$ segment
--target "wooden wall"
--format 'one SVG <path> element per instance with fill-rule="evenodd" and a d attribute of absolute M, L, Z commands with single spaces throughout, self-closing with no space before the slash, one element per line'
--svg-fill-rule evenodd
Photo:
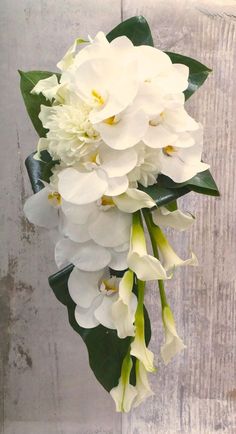
<path fill-rule="evenodd" d="M 236 145 L 236 88 L 235 84 L 236 66 L 236 2 L 215 0 L 195 1 L 187 0 L 1 0 L 0 9 L 1 157 L 1 210 L 0 214 L 1 244 L 0 339 L 1 346 L 0 369 L 0 414 L 3 434 L 189 434 L 236 433 L 235 408 L 236 394 L 235 355 L 236 351 L 235 306 L 236 230 L 235 187 Z M 168 286 L 168 295 L 175 314 L 179 333 L 184 339 L 188 349 L 166 367 L 159 361 L 157 374 L 152 377 L 152 386 L 156 394 L 143 405 L 128 415 L 115 414 L 112 400 L 96 381 L 88 367 L 86 350 L 81 340 L 68 325 L 65 308 L 58 303 L 48 286 L 47 276 L 55 270 L 52 245 L 47 232 L 31 226 L 23 216 L 22 205 L 31 191 L 23 160 L 36 147 L 37 137 L 28 118 L 20 95 L 17 69 L 27 70 L 36 69 L 54 70 L 57 63 L 76 36 L 94 35 L 99 30 L 108 31 L 122 20 L 137 14 L 145 15 L 150 25 L 157 47 L 195 57 L 213 69 L 213 73 L 207 82 L 188 104 L 189 111 L 205 126 L 205 144 L 204 157 L 210 164 L 223 196 L 217 199 L 191 194 L 182 200 L 184 208 L 193 212 L 197 218 L 194 228 L 183 234 L 176 234 L 173 243 L 184 258 L 191 248 L 199 257 L 200 267 L 179 270 L 175 278 Z M 156 290 L 150 287 L 147 296 L 153 327 L 152 349 L 158 358 L 160 344 L 163 339 L 160 318 L 160 308 Z"/>

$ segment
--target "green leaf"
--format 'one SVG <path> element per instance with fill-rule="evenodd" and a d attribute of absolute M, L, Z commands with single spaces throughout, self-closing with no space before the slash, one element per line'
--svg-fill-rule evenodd
<path fill-rule="evenodd" d="M 34 95 L 30 93 L 35 86 L 38 82 L 38 81 L 49 77 L 54 74 L 56 74 L 59 79 L 60 75 L 52 72 L 44 71 L 29 71 L 27 72 L 19 71 L 21 79 L 20 82 L 20 87 L 21 91 L 27 111 L 35 129 L 39 136 L 40 137 L 45 137 L 47 130 L 43 128 L 41 121 L 38 117 L 40 110 L 41 103 L 42 104 L 47 106 L 51 106 L 51 102 L 47 100 L 42 94 L 38 95 Z"/>
<path fill-rule="evenodd" d="M 67 284 L 69 276 L 74 266 L 68 266 L 63 270 L 49 277 L 49 283 L 55 295 L 59 301 L 67 307 L 69 322 L 72 327 L 82 338 L 87 347 L 90 366 L 94 373 L 97 379 L 107 391 L 110 391 L 113 387 L 117 385 L 120 375 L 122 362 L 127 352 L 132 339 L 132 338 L 119 339 L 115 330 L 108 329 L 101 325 L 98 326 L 92 329 L 85 329 L 79 326 L 75 319 L 74 312 L 76 306 L 69 294 Z M 145 322 L 146 342 L 148 345 L 151 335 L 150 322 L 146 309 L 145 312 Z"/>
<path fill-rule="evenodd" d="M 159 185 L 159 183 L 146 187 L 139 185 L 139 189 L 145 192 L 152 197 L 155 202 L 156 202 L 157 206 L 162 206 L 172 202 L 176 200 L 180 197 L 188 193 L 191 190 L 187 187 L 183 187 L 178 189 L 173 189 Z"/>
<path fill-rule="evenodd" d="M 195 175 L 194 177 L 187 181 L 182 183 L 175 183 L 173 180 L 166 176 L 162 175 L 159 176 L 158 179 L 160 185 L 165 188 L 169 188 L 174 190 L 178 190 L 187 187 L 189 190 L 197 192 L 202 194 L 214 196 L 219 196 L 220 194 L 217 186 L 209 170 L 207 170 L 202 172 Z"/>
<path fill-rule="evenodd" d="M 34 158 L 35 152 L 29 155 L 25 161 L 25 163 L 30 180 L 32 188 L 34 193 L 38 192 L 42 187 L 43 189 L 43 184 L 41 181 L 49 182 L 50 181 L 50 177 L 52 174 L 51 170 L 57 163 L 57 161 L 53 161 L 50 155 L 47 151 L 42 151 L 41 154 L 42 161 L 40 160 L 35 160 Z"/>
<path fill-rule="evenodd" d="M 153 40 L 151 32 L 148 24 L 146 20 L 143 16 L 135 16 L 128 19 L 118 25 L 111 31 L 107 34 L 107 38 L 109 42 L 116 38 L 120 36 L 127 36 L 132 42 L 135 46 L 142 45 L 146 45 L 153 46 Z"/>
<path fill-rule="evenodd" d="M 212 70 L 207 67 L 201 63 L 194 59 L 183 55 L 171 52 L 166 52 L 170 58 L 173 64 L 174 63 L 178 63 L 183 64 L 189 67 L 189 80 L 188 78 L 189 84 L 188 89 L 184 92 L 185 94 L 185 100 L 187 100 L 204 82 L 212 71 Z"/>

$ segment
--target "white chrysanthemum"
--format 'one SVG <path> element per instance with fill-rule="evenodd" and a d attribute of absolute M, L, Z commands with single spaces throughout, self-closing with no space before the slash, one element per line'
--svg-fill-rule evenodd
<path fill-rule="evenodd" d="M 89 120 L 90 108 L 85 104 L 77 99 L 75 104 L 67 105 L 55 105 L 51 107 L 41 105 L 41 110 L 39 117 L 44 127 L 49 130 L 47 134 L 47 138 L 43 140 L 43 147 L 48 150 L 52 157 L 70 165 L 79 161 L 83 157 L 90 154 L 96 150 L 100 137 L 98 132 L 94 128 Z M 40 142 L 39 147 L 42 151 L 42 142 Z"/>

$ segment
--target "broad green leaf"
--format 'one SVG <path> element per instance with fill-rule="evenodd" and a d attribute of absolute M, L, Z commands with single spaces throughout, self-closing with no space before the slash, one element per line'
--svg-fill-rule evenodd
<path fill-rule="evenodd" d="M 212 70 L 207 67 L 196 60 L 192 58 L 175 53 L 171 52 L 166 52 L 170 58 L 173 64 L 174 63 L 178 63 L 183 64 L 189 67 L 189 80 L 188 78 L 189 84 L 188 89 L 184 92 L 185 94 L 185 100 L 187 100 L 204 82 L 205 81 Z"/>
<path fill-rule="evenodd" d="M 116 38 L 120 36 L 127 36 L 132 42 L 135 46 L 142 45 L 146 45 L 153 46 L 153 41 L 151 32 L 148 24 L 146 20 L 143 16 L 135 16 L 128 19 L 118 25 L 106 35 L 109 42 Z"/>
<path fill-rule="evenodd" d="M 158 183 L 147 187 L 143 187 L 142 185 L 139 185 L 139 189 L 145 192 L 152 197 L 155 202 L 156 202 L 157 206 L 162 206 L 172 202 L 176 200 L 180 197 L 186 194 L 191 190 L 186 186 L 178 189 L 174 189 L 162 186 L 157 182 Z"/>
<path fill-rule="evenodd" d="M 42 104 L 47 106 L 51 106 L 51 102 L 47 100 L 42 94 L 38 95 L 34 95 L 29 92 L 34 88 L 38 81 L 49 77 L 56 73 L 45 71 L 29 71 L 27 72 L 19 71 L 21 79 L 20 82 L 20 87 L 27 111 L 35 129 L 39 136 L 40 137 L 45 137 L 47 130 L 43 128 L 41 121 L 38 117 L 40 110 L 41 103 Z M 59 77 L 60 77 L 60 74 L 55 74 Z"/>
<path fill-rule="evenodd" d="M 207 195 L 218 196 L 220 195 L 218 188 L 209 170 L 207 170 L 202 172 L 195 175 L 194 177 L 187 181 L 182 183 L 176 183 L 171 179 L 167 176 L 161 175 L 158 178 L 159 184 L 163 187 L 178 190 L 182 188 L 188 187 L 192 191 Z"/>
<path fill-rule="evenodd" d="M 82 338 L 87 347 L 90 366 L 94 373 L 97 379 L 107 391 L 110 391 L 113 387 L 117 385 L 120 376 L 122 361 L 128 350 L 132 338 L 119 339 L 115 330 L 108 329 L 101 325 L 98 326 L 92 329 L 85 329 L 79 326 L 76 321 L 74 316 L 75 304 L 69 295 L 67 283 L 70 274 L 74 266 L 68 266 L 63 270 L 49 277 L 49 283 L 55 295 L 59 301 L 67 307 L 69 322 L 72 327 Z M 150 322 L 146 309 L 145 312 L 145 322 L 146 342 L 148 345 L 151 335 Z"/>
<path fill-rule="evenodd" d="M 30 154 L 25 161 L 25 163 L 30 180 L 32 188 L 34 193 L 38 192 L 42 187 L 43 189 L 43 184 L 41 181 L 49 182 L 50 181 L 50 177 L 52 174 L 51 170 L 54 165 L 58 163 L 57 162 L 52 160 L 51 156 L 50 155 L 47 151 L 43 151 L 42 150 L 41 155 L 42 160 L 35 160 L 34 157 L 35 153 Z"/>

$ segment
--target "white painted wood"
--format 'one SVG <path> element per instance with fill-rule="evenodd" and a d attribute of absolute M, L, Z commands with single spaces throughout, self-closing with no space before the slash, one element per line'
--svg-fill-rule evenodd
<path fill-rule="evenodd" d="M 235 21 L 236 11 L 231 1 L 221 5 L 215 0 L 190 1 L 178 0 L 105 0 L 101 2 L 77 0 L 2 0 L 0 5 L 1 135 L 1 245 L 0 342 L 1 346 L 0 385 L 1 391 L 0 411 L 3 434 L 189 434 L 236 433 L 235 402 L 236 398 L 235 371 L 235 245 L 236 241 L 235 192 L 235 66 Z M 24 166 L 24 159 L 34 148 L 37 138 L 24 109 L 18 86 L 17 69 L 52 69 L 75 37 L 94 33 L 101 28 L 106 32 L 120 21 L 122 15 L 124 19 L 136 14 L 143 14 L 148 20 L 157 46 L 194 57 L 213 68 L 213 75 L 188 105 L 190 110 L 205 126 L 205 158 L 209 161 L 222 193 L 221 199 L 203 197 L 192 194 L 182 200 L 184 207 L 194 212 L 197 218 L 194 228 L 184 234 L 174 234 L 173 244 L 183 257 L 192 249 L 199 256 L 200 268 L 180 270 L 167 289 L 171 305 L 174 310 L 179 332 L 187 345 L 186 352 L 165 368 L 159 361 L 157 374 L 152 376 L 152 384 L 156 395 L 129 415 L 116 415 L 112 402 L 96 381 L 89 369 L 84 345 L 67 323 L 66 311 L 55 299 L 48 286 L 47 276 L 55 270 L 52 245 L 46 233 L 28 224 L 22 215 L 22 204 L 31 190 Z M 157 358 L 162 337 L 159 302 L 156 291 L 153 287 L 146 293 L 153 324 L 153 337 L 151 346 Z M 229 13 L 226 5 L 234 10 Z"/>

